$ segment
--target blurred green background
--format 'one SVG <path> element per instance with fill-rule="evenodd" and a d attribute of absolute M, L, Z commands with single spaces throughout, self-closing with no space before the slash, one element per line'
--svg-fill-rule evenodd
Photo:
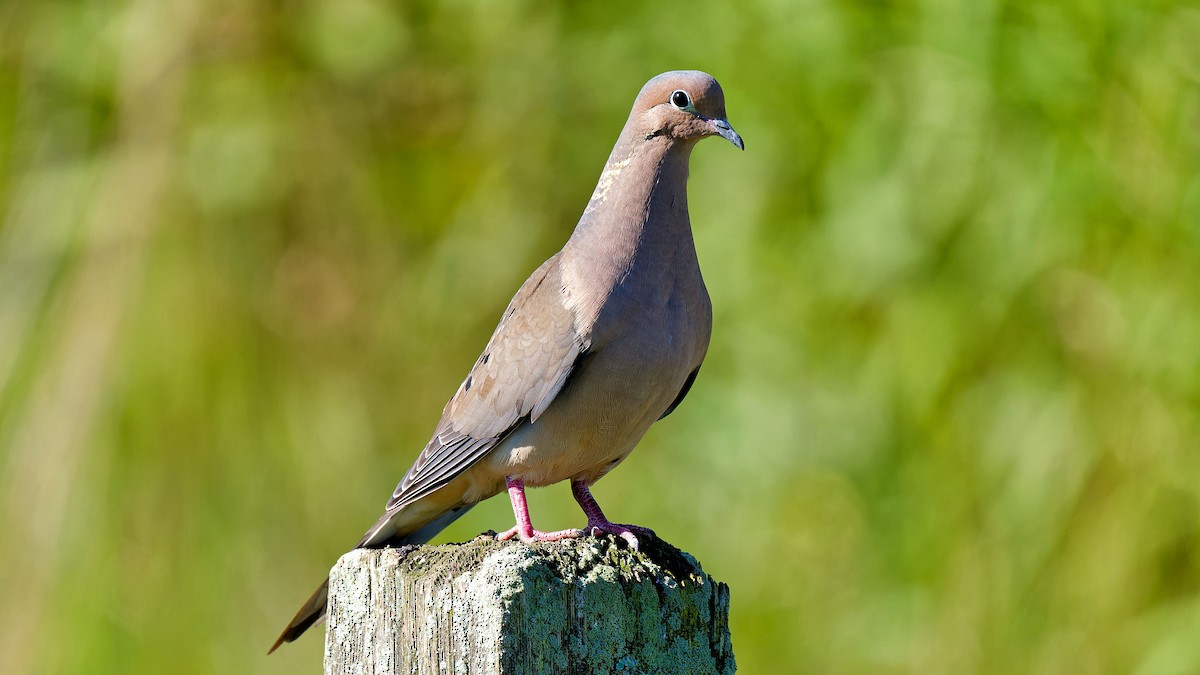
<path fill-rule="evenodd" d="M 612 518 L 649 525 L 732 586 L 735 655 L 745 673 L 1200 673 L 1200 9 L 1187 3 L 1102 1 L 577 3 L 492 2 L 54 0 L 0 3 L 0 591 L 0 672 L 318 672 L 321 636 L 312 634 L 267 659 L 265 649 L 330 566 L 377 516 L 518 285 L 567 239 L 642 82 L 669 68 L 702 68 L 719 77 L 747 152 L 707 140 L 693 156 L 691 206 L 698 248 L 716 311 L 712 350 L 692 394 L 595 492 Z M 537 525 L 555 529 L 583 522 L 564 485 L 531 494 Z M 502 497 L 480 506 L 437 540 L 460 540 L 512 522 Z"/>

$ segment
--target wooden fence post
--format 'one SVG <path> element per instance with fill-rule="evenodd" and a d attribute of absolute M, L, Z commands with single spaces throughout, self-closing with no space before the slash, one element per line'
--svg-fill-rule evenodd
<path fill-rule="evenodd" d="M 527 545 L 483 536 L 463 544 L 351 551 L 340 559 L 331 574 L 325 650 L 325 674 L 411 675 L 584 673 L 588 674 L 733 673 L 736 669 L 728 627 L 729 589 L 704 573 L 694 558 L 658 540 L 646 537 L 638 553 L 606 536 Z"/>

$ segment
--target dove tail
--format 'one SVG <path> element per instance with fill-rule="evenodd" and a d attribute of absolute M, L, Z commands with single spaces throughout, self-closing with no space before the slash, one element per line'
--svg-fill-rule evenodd
<path fill-rule="evenodd" d="M 285 642 L 292 642 L 302 634 L 311 626 L 324 618 L 327 604 L 329 578 L 327 578 L 310 597 L 299 610 L 268 651 L 268 654 L 272 653 Z"/>
<path fill-rule="evenodd" d="M 424 544 L 455 520 L 471 509 L 473 503 L 454 507 L 423 523 L 415 523 L 407 527 L 403 524 L 398 524 L 403 508 L 385 514 L 365 535 L 356 548 L 373 548 L 396 547 L 412 544 Z M 269 655 L 284 643 L 294 641 L 309 628 L 324 619 L 327 610 L 329 577 L 324 581 L 302 606 L 269 650 Z M 410 530 L 402 534 L 397 530 Z"/>

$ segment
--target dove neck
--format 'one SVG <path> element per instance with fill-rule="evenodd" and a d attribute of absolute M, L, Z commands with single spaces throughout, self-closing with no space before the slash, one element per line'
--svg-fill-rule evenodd
<path fill-rule="evenodd" d="M 664 137 L 644 138 L 626 133 L 622 135 L 612 152 L 599 179 L 595 190 L 568 244 L 607 258 L 619 264 L 621 260 L 631 261 L 635 254 L 646 249 L 693 247 L 689 220 L 686 190 L 690 155 L 696 141 L 680 141 Z"/>

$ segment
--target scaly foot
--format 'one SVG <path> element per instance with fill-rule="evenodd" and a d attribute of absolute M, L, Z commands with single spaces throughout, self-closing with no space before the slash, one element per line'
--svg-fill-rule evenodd
<path fill-rule="evenodd" d="M 496 535 L 496 539 L 502 541 L 518 538 L 524 543 L 549 542 L 589 535 L 611 534 L 622 538 L 634 551 L 639 549 L 639 536 L 646 538 L 655 537 L 655 533 L 647 528 L 632 525 L 614 524 L 607 519 L 591 494 L 587 484 L 582 481 L 572 481 L 572 492 L 588 518 L 587 526 L 583 529 L 571 529 L 548 532 L 544 532 L 534 529 L 529 517 L 523 482 L 520 478 L 506 476 L 506 484 L 516 520 L 514 527 Z"/>
<path fill-rule="evenodd" d="M 584 531 L 575 528 L 549 532 L 543 532 L 532 528 L 524 529 L 519 524 L 512 528 L 496 535 L 496 540 L 505 541 L 518 537 L 523 543 L 530 544 L 536 542 L 550 542 L 565 539 L 583 537 Z"/>
<path fill-rule="evenodd" d="M 516 520 L 514 527 L 497 535 L 495 539 L 503 541 L 518 537 L 523 543 L 544 542 L 555 541 L 567 538 L 575 538 L 583 536 L 583 530 L 572 529 L 548 532 L 539 531 L 533 528 L 529 517 L 527 504 L 524 492 L 524 483 L 520 478 L 506 477 L 506 484 Z"/>
<path fill-rule="evenodd" d="M 655 536 L 653 532 L 647 528 L 631 525 L 614 524 L 608 520 L 592 495 L 586 481 L 572 481 L 572 494 L 588 518 L 588 523 L 584 530 L 594 536 L 599 533 L 605 533 L 618 536 L 625 540 L 633 550 L 637 550 L 639 546 L 638 536 L 650 538 Z"/>
<path fill-rule="evenodd" d="M 588 523 L 584 530 L 593 537 L 603 533 L 618 536 L 627 542 L 631 549 L 639 550 L 639 541 L 638 537 L 649 538 L 655 537 L 654 532 L 650 529 L 634 525 L 612 523 L 603 518 L 598 520 L 593 518 Z"/>

